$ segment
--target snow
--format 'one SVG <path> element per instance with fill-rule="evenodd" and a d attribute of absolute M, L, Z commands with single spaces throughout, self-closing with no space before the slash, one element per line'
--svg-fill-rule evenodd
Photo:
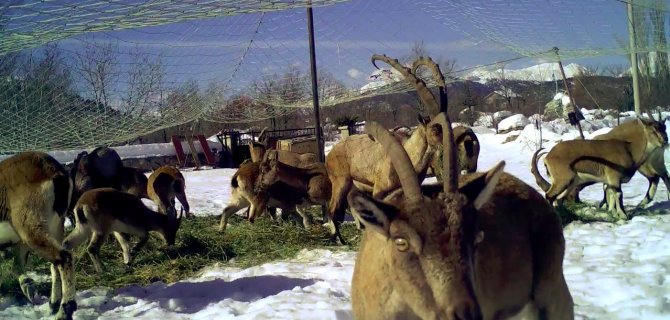
<path fill-rule="evenodd" d="M 509 80 L 543 81 L 561 80 L 561 75 L 559 67 L 557 63 L 542 63 L 540 64 L 531 66 L 526 68 L 518 69 L 501 69 L 479 68 L 474 70 L 466 76 L 468 77 L 466 78 L 483 83 L 493 79 L 499 79 L 503 77 Z M 564 66 L 566 78 L 571 78 L 577 75 L 586 68 L 575 63 L 571 63 Z"/>
<path fill-rule="evenodd" d="M 173 284 L 155 283 L 148 286 L 133 285 L 113 290 L 99 287 L 77 292 L 79 309 L 74 315 L 75 319 L 117 319 L 121 318 L 160 319 L 351 319 L 350 285 L 356 253 L 348 250 L 302 250 L 294 259 L 268 263 L 244 269 L 228 267 L 225 263 L 206 266 L 194 277 Z M 666 186 L 660 183 L 655 200 L 649 209 L 654 214 L 637 216 L 629 221 L 618 223 L 589 223 L 573 222 L 564 229 L 566 244 L 564 273 L 574 300 L 577 319 L 670 319 L 670 203 L 666 197 Z M 475 127 L 481 144 L 479 163 L 480 170 L 486 170 L 501 160 L 507 161 L 506 170 L 538 189 L 530 172 L 530 158 L 536 147 L 537 132 L 530 123 L 519 134 L 517 140 L 502 144 L 511 133 L 496 135 L 489 128 Z M 230 197 L 230 179 L 235 169 L 212 169 L 196 171 L 185 170 L 188 198 L 195 216 L 218 215 Z M 49 319 L 47 298 L 43 297 L 41 304 L 20 306 L 0 301 L 0 319 Z M 562 122 L 542 123 L 544 146 L 549 148 L 559 140 L 574 135 L 575 129 Z M 648 185 L 645 178 L 638 174 L 622 186 L 627 208 L 636 205 L 642 198 Z M 582 199 L 589 202 L 599 201 L 602 195 L 601 185 L 594 185 L 583 190 Z M 608 130 L 602 127 L 592 134 Z"/>
<path fill-rule="evenodd" d="M 522 114 L 516 114 L 505 118 L 498 123 L 498 130 L 504 132 L 512 130 L 515 130 L 519 128 L 524 128 L 529 122 L 528 118 Z"/>

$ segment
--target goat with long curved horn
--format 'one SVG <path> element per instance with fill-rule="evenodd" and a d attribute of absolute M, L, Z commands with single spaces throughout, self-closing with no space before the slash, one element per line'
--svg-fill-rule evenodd
<path fill-rule="evenodd" d="M 422 103 L 426 104 L 432 118 L 440 112 L 440 105 L 433 94 L 428 88 L 425 82 L 414 74 L 412 69 L 406 67 L 399 63 L 398 59 L 393 59 L 385 55 L 374 54 L 371 59 L 373 66 L 378 69 L 380 68 L 376 65 L 376 61 L 382 61 L 388 64 L 403 75 L 404 79 L 415 87 L 417 93 Z"/>
<path fill-rule="evenodd" d="M 439 107 L 438 112 L 447 112 L 447 104 L 446 85 L 444 76 L 441 71 L 439 65 L 433 60 L 429 57 L 421 56 L 415 60 L 410 71 L 417 76 L 417 70 L 422 66 L 426 66 L 431 70 L 433 78 L 436 83 L 438 87 L 438 103 Z"/>
<path fill-rule="evenodd" d="M 501 162 L 487 172 L 459 176 L 460 189 L 456 182 L 453 136 L 448 117 L 442 112 L 433 120 L 442 126 L 446 151 L 444 164 L 446 176 L 443 185 L 437 184 L 419 186 L 408 157 L 398 142 L 380 125 L 370 122 L 366 126 L 366 130 L 380 145 L 390 159 L 401 185 L 401 189 L 397 189 L 383 198 L 376 198 L 356 188 L 352 189 L 347 198 L 353 214 L 366 227 L 360 244 L 352 279 L 352 306 L 355 319 L 390 319 L 401 318 L 478 320 L 512 316 L 529 303 L 549 319 L 574 319 L 573 301 L 563 275 L 562 264 L 565 246 L 561 225 L 557 215 L 537 191 L 517 178 L 503 172 L 505 161 Z"/>

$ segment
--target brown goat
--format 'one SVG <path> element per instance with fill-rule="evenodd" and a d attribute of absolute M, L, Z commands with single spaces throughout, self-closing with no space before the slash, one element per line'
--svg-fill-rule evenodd
<path fill-rule="evenodd" d="M 278 153 L 275 151 L 268 151 L 259 166 L 260 173 L 256 183 L 256 193 L 263 193 L 276 183 L 280 182 L 296 189 L 301 195 L 305 195 L 302 205 L 326 205 L 330 199 L 331 195 L 331 184 L 324 164 L 320 162 L 312 163 L 311 165 L 300 168 L 285 164 L 278 160 Z M 337 236 L 342 243 L 346 243 L 331 219 L 331 235 Z M 251 211 L 250 216 L 256 216 L 258 212 Z M 262 210 L 262 207 L 256 207 L 256 211 Z"/>
<path fill-rule="evenodd" d="M 458 176 L 455 143 L 448 119 L 442 114 L 432 120 L 443 123 L 445 154 L 443 168 L 444 175 L 443 184 L 421 186 L 409 157 L 402 147 L 377 123 L 368 123 L 365 128 L 384 147 L 400 179 L 402 188 L 391 193 L 382 201 L 355 189 L 348 194 L 348 201 L 352 211 L 366 227 L 357 257 L 352 282 L 352 304 L 355 319 L 458 319 L 462 320 L 503 319 L 517 314 L 528 305 L 544 319 L 573 319 L 573 301 L 564 278 L 562 267 L 565 245 L 562 228 L 557 215 L 537 191 L 513 176 L 503 172 L 504 161 L 487 172 Z"/>
<path fill-rule="evenodd" d="M 457 149 L 457 159 L 459 171 L 461 173 L 472 173 L 477 171 L 477 167 L 480 148 L 479 140 L 474 132 L 471 128 L 462 126 L 456 126 L 453 130 L 455 142 Z"/>
<path fill-rule="evenodd" d="M 114 149 L 107 147 L 97 147 L 90 154 L 85 151 L 78 154 L 75 159 L 69 173 L 74 182 L 74 189 L 68 212 L 68 216 L 74 225 L 75 219 L 72 210 L 80 195 L 87 191 L 95 188 L 110 187 L 131 193 L 144 198 L 148 198 L 147 191 L 147 177 L 137 169 L 129 167 L 124 167 L 122 160 L 118 154 Z"/>
<path fill-rule="evenodd" d="M 219 227 L 219 231 L 224 232 L 227 226 L 228 220 L 231 215 L 240 210 L 249 207 L 249 221 L 253 222 L 266 208 L 271 209 L 271 216 L 275 220 L 274 208 L 281 208 L 283 213 L 296 211 L 302 217 L 305 228 L 310 228 L 311 224 L 309 217 L 303 208 L 311 204 L 305 204 L 305 195 L 295 188 L 280 182 L 273 184 L 263 192 L 257 192 L 255 186 L 260 173 L 259 162 L 243 162 L 231 180 L 232 196 L 228 204 L 224 207 Z M 251 213 L 257 210 L 256 207 L 259 211 L 255 217 Z"/>
<path fill-rule="evenodd" d="M 606 184 L 606 197 L 609 211 L 613 213 L 619 220 L 627 217 L 623 204 L 623 195 L 621 191 L 621 184 L 629 181 L 641 165 L 647 161 L 648 157 L 659 149 L 663 149 L 668 143 L 667 135 L 655 121 L 650 122 L 637 118 L 638 123 L 643 126 L 643 135 L 633 142 L 629 142 L 618 140 L 575 140 L 563 141 L 554 146 L 544 159 L 545 165 L 552 181 L 551 184 L 541 176 L 537 167 L 538 154 L 542 149 L 537 150 L 534 154 L 531 163 L 531 170 L 538 184 L 546 193 L 546 198 L 551 202 L 565 198 L 577 186 L 591 182 L 602 183 Z"/>
<path fill-rule="evenodd" d="M 166 213 L 169 208 L 175 208 L 175 197 L 178 199 L 182 206 L 182 212 L 185 211 L 186 217 L 191 217 L 190 208 L 185 192 L 185 179 L 181 172 L 176 168 L 172 166 L 162 166 L 152 172 L 148 179 L 147 190 L 148 197 L 157 204 L 160 212 Z"/>
<path fill-rule="evenodd" d="M 660 179 L 662 179 L 667 189 L 667 198 L 670 199 L 670 181 L 668 172 L 665 166 L 664 155 L 665 150 L 662 148 L 656 150 L 648 156 L 646 161 L 637 170 L 649 181 L 649 186 L 643 199 L 638 205 L 639 209 L 645 207 L 648 203 L 652 201 L 655 195 Z M 608 133 L 593 137 L 593 140 L 619 140 L 631 143 L 637 143 L 645 137 L 644 130 L 644 126 L 638 121 L 629 121 L 615 127 Z M 666 132 L 664 123 L 659 115 L 658 127 L 660 131 Z M 579 202 L 578 194 L 585 185 L 580 185 L 575 191 L 574 199 Z M 600 203 L 600 207 L 606 203 L 606 194 Z"/>
<path fill-rule="evenodd" d="M 63 246 L 69 250 L 75 249 L 83 242 L 88 239 L 89 243 L 87 251 L 97 272 L 102 272 L 102 267 L 98 256 L 100 247 L 109 234 L 113 233 L 122 248 L 124 263 L 129 266 L 132 259 L 128 235 L 135 235 L 140 237 L 140 241 L 132 248 L 132 253 L 137 252 L 145 245 L 149 238 L 149 231 L 156 231 L 168 245 L 173 245 L 181 222 L 181 217 L 177 217 L 175 207 L 169 207 L 166 214 L 153 211 L 145 206 L 139 197 L 128 193 L 111 188 L 98 188 L 83 193 L 74 208 L 76 221 L 76 228 L 63 240 Z"/>
<path fill-rule="evenodd" d="M 332 185 L 332 192 L 328 207 L 329 220 L 334 222 L 334 231 L 339 232 L 338 224 L 344 213 L 346 195 L 353 186 L 359 189 L 372 193 L 373 197 L 378 198 L 384 197 L 388 192 L 398 187 L 400 182 L 391 165 L 391 161 L 380 144 L 371 139 L 368 135 L 351 135 L 334 145 L 325 160 L 328 175 Z M 421 117 L 419 117 L 420 124 L 410 137 L 403 143 L 403 147 L 410 156 L 414 169 L 420 180 L 424 179 L 437 151 L 441 146 L 442 128 L 432 122 L 428 123 Z M 433 73 L 442 93 L 445 86 L 443 76 L 432 60 L 424 58 L 417 59 L 411 69 L 403 66 L 395 59 L 391 59 L 384 55 L 373 55 L 372 60 L 374 66 L 376 60 L 384 61 L 400 72 L 408 82 L 414 86 L 421 100 L 433 110 L 439 110 L 441 107 L 423 81 L 415 75 L 415 69 L 424 64 L 434 69 Z M 439 100 L 446 103 L 446 99 Z M 395 134 L 396 139 L 400 138 Z"/>
<path fill-rule="evenodd" d="M 61 246 L 64 233 L 64 221 L 73 190 L 73 183 L 64 167 L 52 157 L 43 152 L 23 152 L 8 158 L 0 162 L 0 246 L 9 244 L 16 248 L 15 267 L 16 271 L 23 272 L 28 252 L 32 251 L 51 263 L 51 274 L 52 284 L 49 302 L 51 312 L 56 314 L 56 319 L 70 319 L 77 308 L 75 300 L 75 284 L 74 261 L 71 252 Z M 19 278 L 20 287 L 30 302 L 34 302 L 35 289 L 32 285 L 33 280 L 22 274 Z"/>
<path fill-rule="evenodd" d="M 471 128 L 463 126 L 457 126 L 453 128 L 453 132 L 457 149 L 457 164 L 460 174 L 473 173 L 477 171 L 477 167 L 480 148 L 479 140 L 474 132 Z M 440 171 L 441 151 L 434 158 L 431 167 L 433 174 Z"/>

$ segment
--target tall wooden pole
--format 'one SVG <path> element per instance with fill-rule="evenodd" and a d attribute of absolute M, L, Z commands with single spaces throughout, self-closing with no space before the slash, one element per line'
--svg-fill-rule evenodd
<path fill-rule="evenodd" d="M 577 106 L 572 95 L 562 64 L 560 57 L 558 53 L 559 48 L 555 47 L 553 49 L 557 57 L 559 67 L 562 77 L 564 86 L 567 93 L 569 97 L 570 101 L 573 106 L 573 111 L 575 115 L 576 125 L 579 131 L 581 139 L 585 139 L 581 126 L 579 118 L 581 111 L 579 111 Z"/>
<path fill-rule="evenodd" d="M 308 37 L 309 35 L 309 47 L 310 63 L 311 75 L 313 103 L 315 126 L 315 132 L 318 148 L 317 152 L 321 162 L 325 162 L 324 145 L 320 120 L 320 114 L 317 73 L 315 54 L 314 31 L 313 28 L 313 16 L 311 2 L 307 8 Z"/>
<path fill-rule="evenodd" d="M 638 67 L 636 50 L 635 31 L 634 26 L 633 7 L 631 1 L 627 1 L 628 22 L 629 40 L 630 52 L 631 68 L 631 72 L 633 84 L 634 108 L 637 115 L 641 115 L 640 99 L 639 90 Z"/>
<path fill-rule="evenodd" d="M 320 118 L 320 108 L 319 103 L 317 70 L 316 66 L 314 33 L 312 5 L 310 1 L 307 8 L 307 18 L 308 30 L 309 46 L 310 64 L 311 76 L 313 103 L 315 126 L 315 133 L 317 145 L 317 153 L 321 162 L 325 162 L 324 144 Z M 322 205 L 321 207 L 322 211 L 322 215 L 325 223 L 329 219 L 326 206 Z"/>

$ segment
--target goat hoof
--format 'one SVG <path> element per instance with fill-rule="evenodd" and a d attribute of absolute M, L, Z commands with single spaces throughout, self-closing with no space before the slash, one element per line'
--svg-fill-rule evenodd
<path fill-rule="evenodd" d="M 52 315 L 56 314 L 59 310 L 60 306 L 60 302 L 59 301 L 57 302 L 49 302 L 49 305 L 51 312 Z"/>
<path fill-rule="evenodd" d="M 19 276 L 19 284 L 22 292 L 31 304 L 34 304 L 36 300 L 37 296 L 37 291 L 36 287 L 34 283 L 34 280 L 24 275 Z"/>
<path fill-rule="evenodd" d="M 77 306 L 76 302 L 73 300 L 62 304 L 60 309 L 56 315 L 55 319 L 60 320 L 72 320 L 73 318 L 73 313 L 77 310 Z"/>

